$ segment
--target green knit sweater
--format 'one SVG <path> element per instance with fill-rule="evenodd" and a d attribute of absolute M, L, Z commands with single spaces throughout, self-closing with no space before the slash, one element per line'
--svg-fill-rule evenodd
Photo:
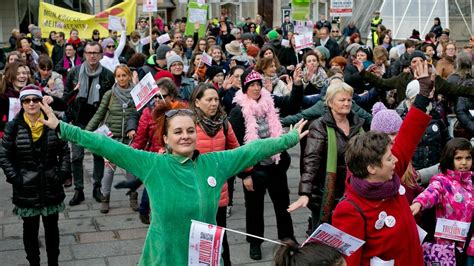
<path fill-rule="evenodd" d="M 160 154 L 137 150 L 99 134 L 85 131 L 77 127 L 61 122 L 60 127 L 61 138 L 83 146 L 95 154 L 102 156 L 141 179 L 148 191 L 153 219 L 149 228 L 139 265 L 188 265 L 189 232 L 192 219 L 216 225 L 216 216 L 221 189 L 228 178 L 234 176 L 249 167 L 266 158 L 290 148 L 298 143 L 298 136 L 296 129 L 278 138 L 270 138 L 251 142 L 236 149 L 218 152 L 212 152 L 196 156 L 192 159 L 168 154 Z M 208 177 L 214 177 L 218 184 L 213 187 L 208 184 Z"/>

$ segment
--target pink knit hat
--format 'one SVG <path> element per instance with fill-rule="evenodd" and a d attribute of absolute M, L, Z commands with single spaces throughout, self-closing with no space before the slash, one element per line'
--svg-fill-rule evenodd
<path fill-rule="evenodd" d="M 395 110 L 387 109 L 382 102 L 376 102 L 372 108 L 372 114 L 373 116 L 370 128 L 371 131 L 378 131 L 383 132 L 388 134 L 393 133 L 397 133 L 399 130 L 403 121 Z"/>

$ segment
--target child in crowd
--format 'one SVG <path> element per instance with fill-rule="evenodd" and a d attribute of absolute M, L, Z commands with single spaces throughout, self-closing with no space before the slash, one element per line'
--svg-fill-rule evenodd
<path fill-rule="evenodd" d="M 414 199 L 413 203 L 410 207 L 414 215 L 423 210 L 436 207 L 436 217 L 470 223 L 472 218 L 474 204 L 472 178 L 472 159 L 474 151 L 469 140 L 462 138 L 454 138 L 447 143 L 443 150 L 441 155 L 440 166 L 441 173 L 431 178 L 428 188 Z M 463 242 L 445 239 L 436 238 L 436 242 L 440 244 L 450 244 L 455 242 L 458 247 L 463 247 Z M 467 256 L 474 256 L 474 244 L 472 241 L 467 250 Z"/>
<path fill-rule="evenodd" d="M 333 248 L 324 244 L 311 242 L 301 247 L 293 240 L 289 239 L 282 242 L 286 245 L 278 247 L 275 253 L 274 258 L 274 266 L 279 266 L 343 266 L 347 265 L 343 255 Z"/>

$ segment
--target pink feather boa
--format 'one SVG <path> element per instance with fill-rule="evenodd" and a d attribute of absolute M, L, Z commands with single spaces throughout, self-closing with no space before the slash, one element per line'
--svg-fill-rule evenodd
<path fill-rule="evenodd" d="M 256 101 L 250 98 L 245 94 L 241 90 L 237 91 L 233 101 L 241 107 L 242 112 L 245 123 L 246 132 L 245 133 L 244 142 L 247 143 L 259 139 L 258 130 L 257 117 L 265 117 L 269 127 L 270 137 L 279 137 L 283 132 L 279 117 L 278 110 L 275 108 L 273 100 L 270 93 L 265 89 L 261 89 L 261 97 Z M 280 159 L 280 154 L 275 155 L 271 157 L 276 164 Z"/>

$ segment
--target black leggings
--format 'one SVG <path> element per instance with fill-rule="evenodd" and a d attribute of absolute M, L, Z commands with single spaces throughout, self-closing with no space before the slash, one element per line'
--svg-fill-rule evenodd
<path fill-rule="evenodd" d="M 30 217 L 22 217 L 23 221 L 23 238 L 24 248 L 27 255 L 27 259 L 31 265 L 40 265 L 40 255 L 38 235 L 39 229 L 40 215 L 36 216 Z M 48 265 L 58 265 L 58 258 L 60 253 L 59 246 L 60 241 L 59 237 L 58 220 L 58 213 L 45 216 L 41 216 L 42 217 L 45 234 L 46 250 L 47 251 Z"/>

